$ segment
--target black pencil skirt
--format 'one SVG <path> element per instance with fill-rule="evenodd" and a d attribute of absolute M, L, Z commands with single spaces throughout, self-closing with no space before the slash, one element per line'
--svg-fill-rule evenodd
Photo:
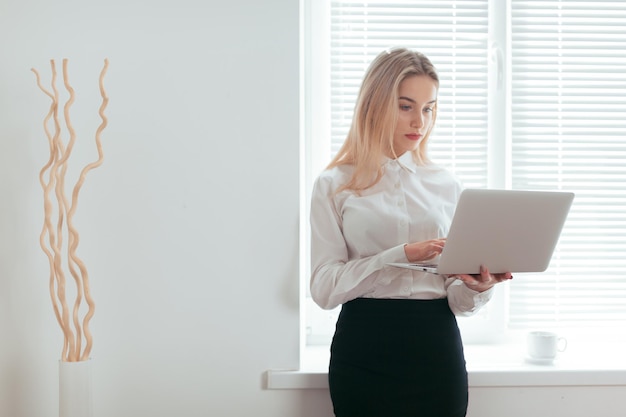
<path fill-rule="evenodd" d="M 467 411 L 468 399 L 467 374 L 461 338 L 456 320 L 448 305 L 447 300 L 369 299 L 360 298 L 344 304 L 340 313 L 332 343 L 329 371 L 329 385 L 335 416 L 343 417 L 465 417 Z"/>

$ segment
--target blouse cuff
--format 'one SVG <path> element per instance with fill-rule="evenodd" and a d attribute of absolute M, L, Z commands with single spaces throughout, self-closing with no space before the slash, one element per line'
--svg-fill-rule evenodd
<path fill-rule="evenodd" d="M 380 256 L 380 260 L 382 263 L 381 267 L 386 267 L 393 268 L 385 264 L 389 263 L 404 263 L 409 262 L 406 256 L 406 253 L 404 249 L 405 244 L 402 244 L 391 248 L 383 252 Z M 382 274 L 377 281 L 379 285 L 388 285 L 393 278 L 393 274 Z"/>
<path fill-rule="evenodd" d="M 481 309 L 492 297 L 495 291 L 493 287 L 483 292 L 478 292 L 467 287 L 464 283 L 457 279 L 448 289 L 448 295 L 450 306 L 455 314 L 459 316 L 471 316 Z"/>
<path fill-rule="evenodd" d="M 475 305 L 477 309 L 479 309 L 487 303 L 492 297 L 494 293 L 495 289 L 495 287 L 494 287 L 482 292 L 478 292 L 474 290 L 468 288 L 468 291 L 474 293 L 474 305 Z"/>

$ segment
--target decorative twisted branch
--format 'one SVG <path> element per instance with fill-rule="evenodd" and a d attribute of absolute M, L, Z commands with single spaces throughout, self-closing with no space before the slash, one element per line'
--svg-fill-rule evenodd
<path fill-rule="evenodd" d="M 67 145 L 61 139 L 61 124 L 59 120 L 59 93 L 56 87 L 56 66 L 54 60 L 50 60 L 52 73 L 52 93 L 42 86 L 40 75 L 35 69 L 30 69 L 35 73 L 38 86 L 52 101 L 49 111 L 44 119 L 43 126 L 49 145 L 50 157 L 40 172 L 39 179 L 43 191 L 44 209 L 44 223 L 40 238 L 40 244 L 49 261 L 50 272 L 49 277 L 49 289 L 55 315 L 64 335 L 62 354 L 62 361 L 83 361 L 88 359 L 93 345 L 93 338 L 89 328 L 89 323 L 95 312 L 95 304 L 91 295 L 88 272 L 83 261 L 77 256 L 76 252 L 79 242 L 79 236 L 74 225 L 73 220 L 77 207 L 79 194 L 88 172 L 102 164 L 103 158 L 101 135 L 108 122 L 104 112 L 108 103 L 108 97 L 104 88 L 103 82 L 108 66 L 106 58 L 99 79 L 99 84 L 102 101 L 99 112 L 102 121 L 96 131 L 95 138 L 99 158 L 83 168 L 77 181 L 73 188 L 71 205 L 65 193 L 65 179 L 68 164 L 76 139 L 76 134 L 70 119 L 70 109 L 75 100 L 75 93 L 69 82 L 67 66 L 67 59 L 63 59 L 63 77 L 64 85 L 69 94 L 69 100 L 65 103 L 63 113 L 64 121 L 69 133 Z M 63 236 L 65 231 L 68 236 L 68 246 L 67 259 L 68 267 L 76 286 L 76 292 L 71 319 L 66 297 L 66 278 L 62 262 Z M 79 311 L 84 296 L 88 309 L 81 323 Z M 55 208 L 57 212 L 57 221 L 55 229 L 52 219 Z M 54 134 L 50 132 L 49 124 L 51 118 L 54 122 Z M 56 207 L 54 205 L 51 196 L 54 187 Z M 83 336 L 85 340 L 84 350 L 82 346 Z"/>

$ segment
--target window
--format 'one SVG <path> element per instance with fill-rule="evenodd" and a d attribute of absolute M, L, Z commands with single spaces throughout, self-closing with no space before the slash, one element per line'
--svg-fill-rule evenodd
<path fill-rule="evenodd" d="M 511 285 L 510 327 L 523 328 L 549 322 L 562 327 L 581 326 L 624 326 L 626 322 L 626 79 L 626 30 L 626 3 L 619 1 L 603 2 L 587 1 L 513 1 L 511 9 L 511 172 L 513 188 L 559 189 L 575 191 L 576 198 L 553 263 L 547 274 L 527 277 Z"/>
<path fill-rule="evenodd" d="M 314 179 L 338 149 L 347 133 L 357 92 L 365 69 L 379 52 L 391 46 L 404 46 L 426 53 L 438 69 L 440 81 L 438 120 L 430 144 L 430 158 L 452 170 L 469 187 L 575 191 L 576 197 L 550 268 L 544 274 L 525 274 L 515 279 L 476 320 L 497 320 L 504 317 L 497 329 L 612 327 L 626 325 L 626 76 L 626 4 L 619 2 L 489 0 L 368 2 L 370 1 L 306 1 L 305 64 L 306 196 Z M 336 312 L 322 312 L 307 298 L 308 343 L 326 343 L 332 333 Z M 308 200 L 304 201 L 305 217 L 308 221 Z"/>

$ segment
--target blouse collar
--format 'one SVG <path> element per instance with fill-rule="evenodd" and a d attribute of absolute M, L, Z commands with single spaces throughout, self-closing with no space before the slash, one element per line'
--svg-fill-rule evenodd
<path fill-rule="evenodd" d="M 385 166 L 396 166 L 400 168 L 408 171 L 412 173 L 416 173 L 416 165 L 413 160 L 411 152 L 406 152 L 397 159 L 385 158 Z"/>

